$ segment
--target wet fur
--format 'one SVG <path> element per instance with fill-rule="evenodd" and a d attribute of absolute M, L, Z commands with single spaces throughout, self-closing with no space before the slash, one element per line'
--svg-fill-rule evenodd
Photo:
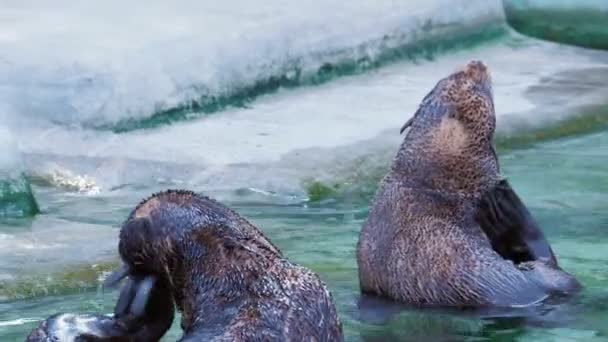
<path fill-rule="evenodd" d="M 342 328 L 329 291 L 316 274 L 285 259 L 279 249 L 270 242 L 261 231 L 229 208 L 209 198 L 187 191 L 173 191 L 169 190 L 155 195 L 139 204 L 125 223 L 121 231 L 119 250 L 124 262 L 135 272 L 156 274 L 171 283 L 171 292 L 177 306 L 182 315 L 183 341 L 211 340 L 216 341 L 342 341 Z"/>
<path fill-rule="evenodd" d="M 461 70 L 440 81 L 424 99 L 414 117 L 401 128 L 410 127 L 390 170 L 381 183 L 371 207 L 369 216 L 361 232 L 357 250 L 361 291 L 420 306 L 514 306 L 529 305 L 541 301 L 554 292 L 568 292 L 578 287 L 576 280 L 550 263 L 543 263 L 526 254 L 520 261 L 531 259 L 525 268 L 514 264 L 516 245 L 526 245 L 526 236 L 521 234 L 510 241 L 504 236 L 532 226 L 518 223 L 494 227 L 489 223 L 491 216 L 497 212 L 489 209 L 493 200 L 501 202 L 498 188 L 501 183 L 498 162 L 492 140 L 495 127 L 494 107 L 489 73 L 483 63 L 473 61 Z M 480 225 L 481 221 L 487 231 L 496 235 L 487 235 Z M 512 229 L 508 234 L 501 233 L 501 228 Z M 499 215 L 501 220 L 510 220 L 509 216 Z M 493 244 L 503 252 L 502 256 L 494 249 Z"/>

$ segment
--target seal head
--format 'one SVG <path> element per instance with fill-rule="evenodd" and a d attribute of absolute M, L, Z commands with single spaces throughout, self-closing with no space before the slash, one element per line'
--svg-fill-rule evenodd
<path fill-rule="evenodd" d="M 414 116 L 401 128 L 401 132 L 410 127 L 393 165 L 393 170 L 407 177 L 407 180 L 419 186 L 465 196 L 479 196 L 497 183 L 499 176 L 498 162 L 493 142 L 496 121 L 495 117 L 490 74 L 485 65 L 478 61 L 472 61 L 460 70 L 439 81 L 433 89 L 423 100 Z"/>

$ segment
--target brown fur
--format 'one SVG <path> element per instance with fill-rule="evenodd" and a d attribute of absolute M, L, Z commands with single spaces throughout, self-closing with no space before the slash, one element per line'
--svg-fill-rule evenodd
<path fill-rule="evenodd" d="M 495 126 L 495 118 L 490 76 L 486 67 L 480 62 L 472 61 L 461 70 L 440 81 L 424 99 L 413 119 L 403 127 L 411 126 L 389 172 L 382 181 L 371 207 L 369 217 L 361 232 L 357 250 L 360 284 L 362 292 L 380 295 L 416 305 L 498 306 L 525 305 L 547 298 L 548 291 L 510 261 L 497 254 L 475 220 L 475 212 L 483 195 L 496 186 L 500 179 L 498 162 L 492 142 Z"/>
<path fill-rule="evenodd" d="M 172 293 L 178 308 L 182 313 L 183 340 L 244 341 L 285 341 L 289 340 L 326 341 L 342 341 L 342 328 L 329 291 L 316 274 L 285 259 L 278 248 L 267 239 L 262 232 L 235 212 L 214 200 L 186 191 L 165 191 L 142 202 L 135 210 L 122 228 L 119 250 L 124 261 L 137 272 L 158 274 L 172 283 Z"/>

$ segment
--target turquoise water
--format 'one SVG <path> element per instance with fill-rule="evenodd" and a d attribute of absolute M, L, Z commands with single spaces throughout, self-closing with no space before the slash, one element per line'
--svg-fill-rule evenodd
<path fill-rule="evenodd" d="M 476 337 L 494 340 L 569 340 L 608 339 L 605 323 L 608 313 L 605 303 L 608 298 L 608 290 L 604 285 L 608 279 L 608 257 L 605 252 L 606 245 L 605 230 L 608 226 L 608 151 L 608 131 L 547 142 L 531 148 L 516 150 L 501 155 L 503 170 L 537 217 L 554 248 L 563 267 L 573 272 L 585 286 L 584 292 L 570 303 L 555 307 L 527 322 L 519 318 L 482 319 L 460 315 L 405 310 L 386 322 L 379 321 L 386 309 L 376 308 L 361 310 L 356 307 L 359 299 L 356 265 L 354 255 L 359 229 L 366 216 L 367 205 L 352 206 L 344 202 L 314 205 L 267 203 L 254 203 L 237 194 L 230 194 L 227 202 L 263 229 L 290 259 L 317 271 L 331 288 L 342 317 L 349 340 L 379 341 L 397 338 L 407 340 Z M 19 340 L 37 323 L 32 321 L 47 316 L 56 311 L 84 312 L 89 311 L 111 312 L 116 293 L 101 294 L 92 282 L 87 291 L 77 289 L 63 290 L 72 294 L 42 296 L 38 298 L 4 302 L 0 306 L 0 333 L 4 340 Z M 44 216 L 64 217 L 71 222 L 94 221 L 91 217 L 98 216 L 97 222 L 115 235 L 117 222 L 128 212 L 138 195 L 126 196 L 121 200 L 116 198 L 79 200 L 78 208 L 62 210 L 64 206 L 77 205 L 60 193 L 45 193 L 43 189 L 37 189 L 42 202 L 49 203 Z M 89 228 L 89 224 L 77 224 L 78 229 Z M 179 336 L 177 324 L 171 336 Z M 114 243 L 116 237 L 105 237 Z"/>
<path fill-rule="evenodd" d="M 520 35 L 507 26 L 501 1 L 460 1 L 457 11 L 446 6 L 454 2 L 438 0 L 409 4 L 361 0 L 347 9 L 339 2 L 315 2 L 284 7 L 279 1 L 265 4 L 192 2 L 174 8 L 157 5 L 143 8 L 142 22 L 149 31 L 134 30 L 118 1 L 93 9 L 64 0 L 65 10 L 13 3 L 0 17 L 0 51 L 11 51 L 0 55 L 0 134 L 0 249 L 0 341 L 21 341 L 40 320 L 56 312 L 111 312 L 117 294 L 100 292 L 101 279 L 117 264 L 117 228 L 135 204 L 152 193 L 167 188 L 189 188 L 220 199 L 260 226 L 291 260 L 317 271 L 332 290 L 349 341 L 426 340 L 556 341 L 607 340 L 608 292 L 604 285 L 608 279 L 608 235 L 608 52 L 537 40 Z M 366 218 L 368 205 L 402 138 L 397 131 L 437 80 L 472 58 L 483 60 L 492 70 L 498 122 L 497 139 L 503 172 L 538 219 L 564 268 L 578 276 L 586 289 L 569 303 L 544 307 L 536 312 L 498 313 L 438 312 L 411 310 L 359 297 L 355 253 L 359 229 Z M 201 33 L 206 28 L 193 13 L 200 13 L 223 39 Z M 48 32 L 47 26 L 65 21 L 83 28 L 76 33 L 61 26 Z M 175 341 L 181 333 L 176 323 L 165 340 Z M 117 24 L 110 29 L 103 21 L 104 15 L 116 16 Z M 2 183 L 19 190 L 16 197 Z"/>
<path fill-rule="evenodd" d="M 608 49 L 608 27 L 606 23 L 608 19 L 608 2 L 601 0 L 587 0 L 578 2 L 558 0 L 504 0 L 505 10 L 509 24 L 516 29 L 526 34 L 544 39 L 596 49 Z"/>

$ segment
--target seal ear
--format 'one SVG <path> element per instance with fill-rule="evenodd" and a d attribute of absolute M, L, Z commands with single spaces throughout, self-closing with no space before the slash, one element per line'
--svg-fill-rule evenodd
<path fill-rule="evenodd" d="M 407 121 L 405 123 L 401 128 L 400 130 L 400 134 L 402 134 L 405 130 L 406 129 L 411 126 L 416 115 L 415 113 L 414 116 Z"/>

